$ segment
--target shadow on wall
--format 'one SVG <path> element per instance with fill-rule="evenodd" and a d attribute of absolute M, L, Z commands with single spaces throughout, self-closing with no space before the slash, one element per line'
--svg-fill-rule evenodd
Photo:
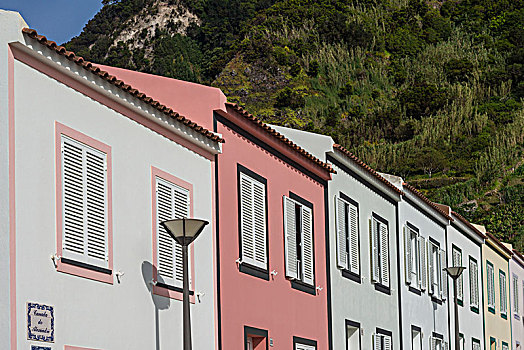
<path fill-rule="evenodd" d="M 155 309 L 155 337 L 156 345 L 154 349 L 160 350 L 160 339 L 159 314 L 159 310 L 167 310 L 170 306 L 170 299 L 166 297 L 160 296 L 153 294 L 153 275 L 157 275 L 157 282 L 162 283 L 166 283 L 163 279 L 159 274 L 154 266 L 148 261 L 144 261 L 141 266 L 142 274 L 144 282 L 151 296 Z"/>

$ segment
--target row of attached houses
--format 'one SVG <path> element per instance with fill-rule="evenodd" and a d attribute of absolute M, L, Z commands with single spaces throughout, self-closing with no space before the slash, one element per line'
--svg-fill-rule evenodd
<path fill-rule="evenodd" d="M 229 103 L 220 89 L 88 62 L 30 29 L 17 13 L 0 10 L 0 306 L 7 316 L 0 319 L 1 348 L 38 350 L 177 349 L 182 348 L 182 251 L 159 223 L 172 218 L 195 217 L 211 222 L 190 248 L 190 295 L 194 349 L 242 350 L 329 350 L 454 349 L 455 322 L 453 285 L 443 268 L 463 265 L 466 269 L 457 282 L 460 349 L 521 349 L 524 343 L 524 257 L 509 245 L 499 241 L 481 226 L 474 225 L 447 206 L 435 204 L 399 177 L 376 172 L 327 136 L 265 124 L 234 103 Z"/>

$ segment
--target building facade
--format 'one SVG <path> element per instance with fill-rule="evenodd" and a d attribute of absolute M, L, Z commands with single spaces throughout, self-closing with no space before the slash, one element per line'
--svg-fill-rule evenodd
<path fill-rule="evenodd" d="M 511 345 L 511 310 L 509 310 L 510 301 L 509 288 L 509 262 L 512 256 L 512 251 L 488 232 L 485 233 L 487 237 L 482 249 L 483 269 L 484 309 L 484 328 L 485 349 L 494 350 L 509 350 Z"/>
<path fill-rule="evenodd" d="M 398 230 L 396 216 L 397 206 L 402 192 L 342 147 L 335 144 L 330 137 L 281 127 L 274 127 L 280 132 L 318 157 L 325 160 L 335 169 L 336 173 L 328 184 L 328 197 L 329 257 L 331 309 L 331 333 L 333 348 L 350 350 L 371 349 L 377 350 L 401 349 L 399 323 L 399 300 L 397 292 L 398 274 L 397 245 Z"/>
<path fill-rule="evenodd" d="M 466 268 L 463 272 L 461 277 L 457 281 L 457 292 L 459 324 L 459 332 L 461 336 L 461 349 L 479 350 L 483 348 L 484 338 L 483 330 L 484 324 L 484 309 L 482 305 L 483 298 L 482 277 L 482 245 L 486 236 L 461 216 L 453 211 L 448 207 L 446 207 L 450 216 L 454 219 L 452 223 L 447 229 L 447 258 L 450 266 L 462 266 Z M 450 333 L 450 344 L 453 344 L 455 331 L 455 315 L 453 302 L 454 298 L 452 280 L 450 279 L 449 297 L 451 302 L 449 303 Z"/>
<path fill-rule="evenodd" d="M 524 291 L 524 257 L 521 253 L 514 249 L 513 250 L 513 256 L 509 263 L 510 287 L 509 289 L 510 293 L 510 304 L 509 309 L 511 309 L 510 316 L 511 314 L 511 327 L 512 349 L 521 350 L 524 348 L 524 313 L 523 309 L 524 305 L 523 301 Z"/>
<path fill-rule="evenodd" d="M 444 270 L 448 265 L 446 254 L 446 230 L 452 218 L 433 204 L 412 187 L 403 182 L 402 187 L 404 194 L 399 205 L 398 218 L 400 227 L 399 234 L 399 248 L 401 279 L 399 286 L 401 297 L 401 318 L 403 343 L 404 349 L 423 350 L 421 349 L 443 350 L 449 348 L 448 317 L 448 277 Z M 399 177 L 396 181 L 390 175 L 388 179 L 399 185 L 402 181 Z"/>
<path fill-rule="evenodd" d="M 2 317 L 3 348 L 18 349 L 46 346 L 55 349 L 141 349 L 182 348 L 181 247 L 173 242 L 159 224 L 163 220 L 180 217 L 198 217 L 213 223 L 213 197 L 214 157 L 220 152 L 222 138 L 179 115 L 29 29 L 16 13 L 0 11 L 0 23 L 11 29 L 0 32 L 0 65 L 4 71 L 0 91 L 3 101 L 0 116 L 2 134 L 8 130 L 1 149 L 2 169 L 1 207 L 7 211 L 8 235 L 2 235 L 1 268 L 2 289 L 0 303 L 8 317 Z M 191 309 L 194 323 L 201 325 L 193 338 L 194 348 L 213 349 L 217 339 L 215 314 L 214 245 L 213 225 L 208 225 L 191 248 Z"/>

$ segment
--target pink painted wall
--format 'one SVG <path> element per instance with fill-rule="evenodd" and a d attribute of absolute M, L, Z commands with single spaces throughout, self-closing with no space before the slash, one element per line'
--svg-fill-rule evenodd
<path fill-rule="evenodd" d="M 96 65 L 105 71 L 144 93 L 159 102 L 171 108 L 175 111 L 203 127 L 209 130 L 213 130 L 212 117 L 212 110 L 219 109 L 225 110 L 225 106 L 226 98 L 220 89 L 184 81 L 139 72 L 113 67 L 101 65 Z"/>
<path fill-rule="evenodd" d="M 293 336 L 316 340 L 320 350 L 328 349 L 326 269 L 325 262 L 324 191 L 323 186 L 229 129 L 218 123 L 218 132 L 223 134 L 226 141 L 219 159 L 219 174 L 218 178 L 220 218 L 220 275 L 221 297 L 222 348 L 230 350 L 244 350 L 244 325 L 268 330 L 268 337 L 273 339 L 275 349 L 293 349 Z M 240 272 L 235 261 L 239 258 L 238 204 L 237 183 L 237 164 L 241 164 L 267 179 L 268 234 L 269 244 L 269 271 L 277 270 L 278 275 L 268 281 Z M 315 296 L 292 288 L 290 281 L 285 278 L 284 234 L 283 229 L 283 195 L 289 196 L 290 191 L 314 204 L 314 249 L 315 279 L 316 285 L 324 288 Z"/>

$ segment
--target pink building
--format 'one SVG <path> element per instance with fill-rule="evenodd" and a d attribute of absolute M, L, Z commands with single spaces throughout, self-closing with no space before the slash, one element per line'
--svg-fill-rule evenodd
<path fill-rule="evenodd" d="M 143 91 L 165 105 L 173 107 L 204 127 L 211 128 L 225 139 L 221 155 L 216 157 L 216 181 L 217 301 L 219 349 L 236 350 L 262 350 L 270 347 L 299 350 L 328 349 L 328 281 L 326 275 L 326 246 L 325 199 L 327 195 L 327 183 L 331 178 L 332 168 L 311 155 L 236 105 L 228 103 L 220 90 L 195 84 L 108 67 L 104 69 Z"/>

